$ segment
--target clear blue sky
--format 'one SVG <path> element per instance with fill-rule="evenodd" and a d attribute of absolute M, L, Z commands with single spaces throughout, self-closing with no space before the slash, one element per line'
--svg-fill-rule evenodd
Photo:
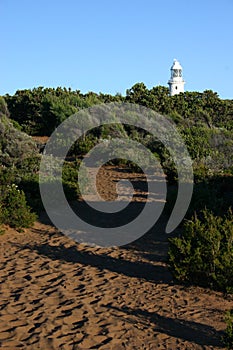
<path fill-rule="evenodd" d="M 90 91 L 114 94 L 118 92 L 125 94 L 126 89 L 138 82 L 144 82 L 148 88 L 159 85 L 167 86 L 172 62 L 175 57 L 182 63 L 187 91 L 200 91 L 211 89 L 219 93 L 221 98 L 233 98 L 233 0 L 158 0 L 119 0 L 115 1 L 103 0 L 91 0 L 87 1 L 73 0 L 0 0 L 0 19 L 1 44 L 0 67 L 0 94 L 13 93 L 18 89 L 32 88 L 37 86 L 52 87 L 62 86 L 78 89 L 84 93 Z"/>

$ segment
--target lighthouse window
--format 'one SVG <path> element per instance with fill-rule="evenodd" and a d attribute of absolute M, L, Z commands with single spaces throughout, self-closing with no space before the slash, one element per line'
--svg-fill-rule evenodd
<path fill-rule="evenodd" d="M 180 68 L 179 73 L 179 77 L 182 77 L 182 70 Z"/>
<path fill-rule="evenodd" d="M 178 77 L 179 76 L 178 69 L 174 69 L 173 72 L 173 77 Z"/>
<path fill-rule="evenodd" d="M 177 90 L 177 86 L 175 86 L 176 91 Z"/>

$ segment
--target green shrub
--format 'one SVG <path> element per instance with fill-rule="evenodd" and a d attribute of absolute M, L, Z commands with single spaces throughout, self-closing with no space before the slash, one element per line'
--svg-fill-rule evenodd
<path fill-rule="evenodd" d="M 64 192 L 67 200 L 77 200 L 80 195 L 79 180 L 81 176 L 82 182 L 83 190 L 88 193 L 88 189 L 90 181 L 85 167 L 82 167 L 82 171 L 80 171 L 80 165 L 81 161 L 77 159 L 73 161 L 65 161 L 62 168 L 62 183 Z M 44 187 L 48 188 L 47 189 L 48 196 L 56 203 L 57 200 L 59 200 L 57 196 L 57 187 L 60 182 L 60 176 L 56 162 L 56 158 L 49 156 L 44 166 L 43 171 L 43 175 L 40 180 Z M 33 185 L 33 183 L 24 183 L 24 187 L 27 186 Z M 28 191 L 25 192 L 28 193 Z"/>
<path fill-rule="evenodd" d="M 226 329 L 226 334 L 223 340 L 225 345 L 228 350 L 233 349 L 233 309 L 232 309 L 228 311 L 227 310 L 225 321 L 227 326 Z"/>
<path fill-rule="evenodd" d="M 81 180 L 82 186 L 82 191 L 86 194 L 89 192 L 90 180 L 88 173 L 84 165 L 80 170 L 80 165 L 81 161 L 77 159 L 75 161 L 71 162 L 64 162 L 63 168 L 62 171 L 62 180 L 63 184 L 64 192 L 68 200 L 77 200 L 77 198 L 81 196 L 80 189 L 80 185 L 79 181 Z"/>
<path fill-rule="evenodd" d="M 194 161 L 193 164 L 194 182 L 198 184 L 198 183 L 203 182 L 209 181 L 208 180 L 210 176 L 210 172 L 208 167 L 202 162 Z"/>
<path fill-rule="evenodd" d="M 81 137 L 74 143 L 69 151 L 69 155 L 78 156 L 82 156 L 88 153 L 98 142 L 97 138 L 90 134 L 89 135 Z"/>
<path fill-rule="evenodd" d="M 9 113 L 6 101 L 5 100 L 1 95 L 0 97 L 0 117 L 5 116 L 9 117 Z"/>
<path fill-rule="evenodd" d="M 185 224 L 181 237 L 170 238 L 169 257 L 169 263 L 176 279 L 183 282 L 187 282 L 222 290 L 229 292 L 233 292 L 233 220 L 233 214 L 231 210 L 223 217 L 215 216 L 212 212 L 205 209 L 197 216 L 196 214 L 191 220 L 187 220 Z"/>
<path fill-rule="evenodd" d="M 16 166 L 22 162 L 25 158 L 32 157 L 36 157 L 39 152 L 33 139 L 26 134 L 16 129 L 12 124 L 9 118 L 4 115 L 0 117 L 0 161 L 2 165 L 9 166 Z"/>
<path fill-rule="evenodd" d="M 26 227 L 30 227 L 36 219 L 36 215 L 31 212 L 30 208 L 27 204 L 25 195 L 23 191 L 18 189 L 18 185 L 12 184 L 5 187 L 1 189 L 1 207 L 2 217 L 3 223 L 15 228 L 19 228 L 20 229 Z"/>
<path fill-rule="evenodd" d="M 41 157 L 40 155 L 34 155 L 36 156 L 26 158 L 21 161 L 21 162 L 17 164 L 17 170 L 23 178 L 32 176 L 32 174 L 37 174 L 39 170 L 40 165 Z"/>
<path fill-rule="evenodd" d="M 26 200 L 28 204 L 32 209 L 34 211 L 39 214 L 44 208 L 42 202 L 40 194 L 39 185 L 39 177 L 38 173 L 33 175 L 29 176 L 22 179 L 19 184 L 19 188 L 25 193 Z"/>
<path fill-rule="evenodd" d="M 210 178 L 205 181 L 194 185 L 193 193 L 191 202 L 186 217 L 191 218 L 194 212 L 198 213 L 206 208 L 207 209 L 212 211 L 215 215 L 222 216 L 226 213 L 229 207 L 232 207 L 233 203 L 232 201 L 233 195 L 233 176 L 221 176 L 215 177 Z"/>

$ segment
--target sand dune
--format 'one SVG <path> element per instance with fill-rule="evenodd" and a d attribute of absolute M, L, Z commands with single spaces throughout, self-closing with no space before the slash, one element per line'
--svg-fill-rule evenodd
<path fill-rule="evenodd" d="M 60 349 L 68 350 L 85 349 L 119 350 L 124 349 L 181 349 L 224 349 L 220 339 L 225 328 L 224 317 L 225 310 L 230 309 L 233 304 L 232 299 L 226 298 L 220 293 L 197 287 L 187 287 L 179 285 L 174 282 L 166 264 L 167 238 L 163 231 L 163 222 L 138 241 L 128 246 L 117 248 L 95 248 L 76 243 L 60 233 L 50 225 L 37 222 L 32 229 L 27 229 L 23 234 L 8 228 L 7 233 L 0 237 L 1 270 L 0 281 L 0 349 L 41 349 L 45 350 Z"/>

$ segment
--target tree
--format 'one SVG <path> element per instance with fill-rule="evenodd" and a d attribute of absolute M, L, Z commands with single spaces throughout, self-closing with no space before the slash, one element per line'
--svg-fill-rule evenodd
<path fill-rule="evenodd" d="M 149 90 L 147 88 L 144 83 L 136 83 L 133 87 L 127 90 L 126 91 L 126 101 L 133 103 L 140 104 L 146 106 L 148 105 L 149 94 Z"/>

